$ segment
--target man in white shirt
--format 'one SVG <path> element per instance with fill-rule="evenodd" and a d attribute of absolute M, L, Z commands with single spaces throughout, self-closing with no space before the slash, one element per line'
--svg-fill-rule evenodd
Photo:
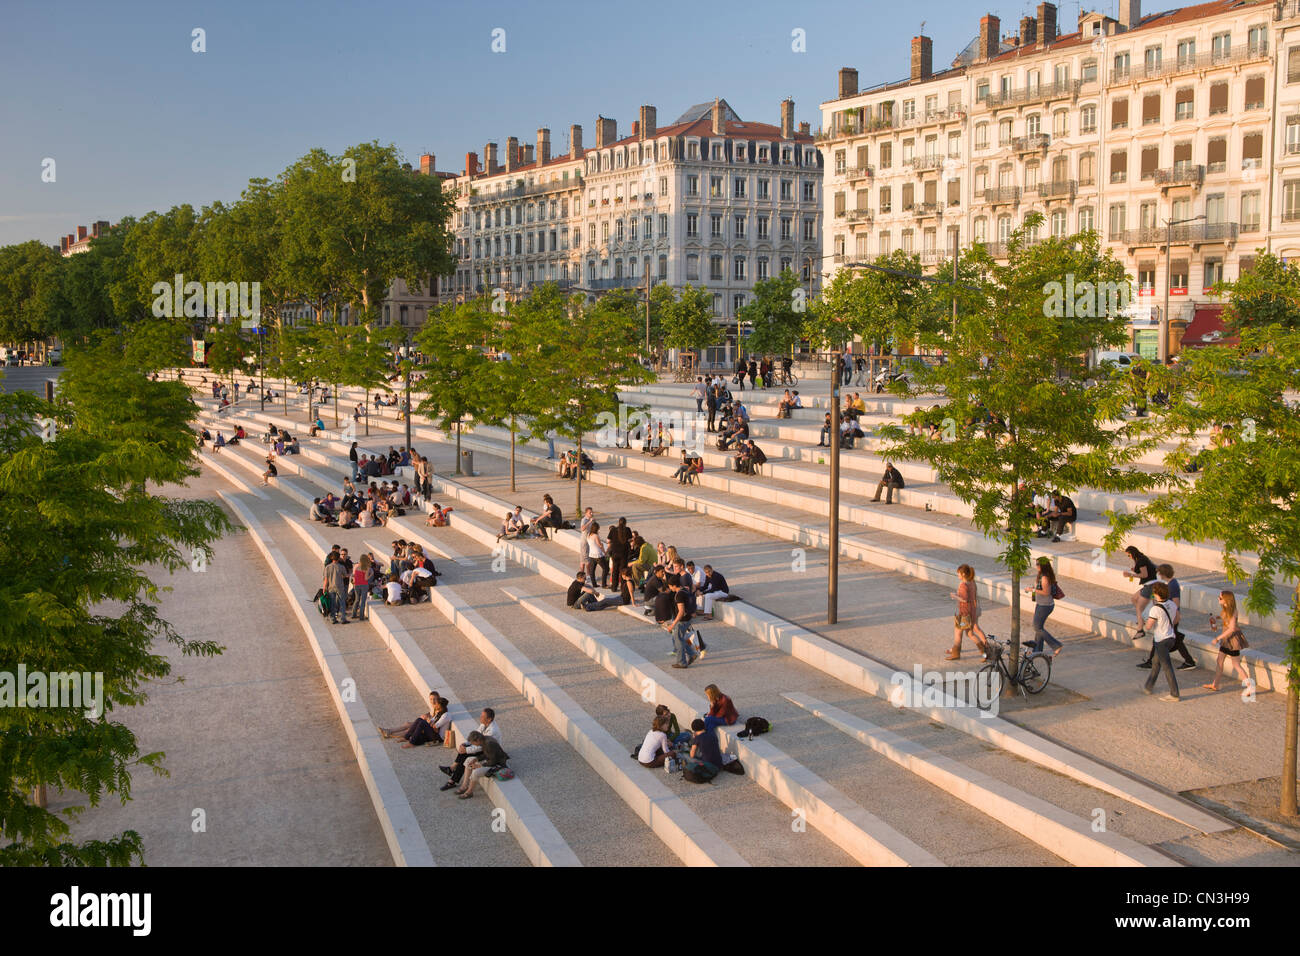
<path fill-rule="evenodd" d="M 1143 687 L 1145 694 L 1152 694 L 1156 680 L 1163 668 L 1170 691 L 1160 699 L 1177 703 L 1181 698 L 1170 654 L 1176 638 L 1174 622 L 1179 612 L 1169 597 L 1169 588 L 1166 582 L 1159 580 L 1152 585 L 1153 602 L 1147 610 L 1146 631 L 1153 639 L 1154 662 L 1149 676 Z"/>
<path fill-rule="evenodd" d="M 385 584 L 386 604 L 392 606 L 400 605 L 402 602 L 402 591 L 401 584 L 397 576 L 393 575 Z"/>
<path fill-rule="evenodd" d="M 466 743 L 458 745 L 458 753 L 452 765 L 442 765 L 439 769 L 451 779 L 439 789 L 444 791 L 458 786 L 463 775 L 465 761 L 474 754 L 481 752 L 482 747 L 472 744 Z M 500 728 L 495 721 L 495 711 L 491 708 L 484 708 L 481 713 L 477 731 L 487 737 L 491 737 L 499 744 L 503 744 Z"/>

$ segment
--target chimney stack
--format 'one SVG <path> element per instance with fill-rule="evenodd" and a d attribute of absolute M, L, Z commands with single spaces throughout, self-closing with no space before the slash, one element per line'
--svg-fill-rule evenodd
<path fill-rule="evenodd" d="M 512 136 L 507 138 L 505 154 L 505 172 L 512 172 L 519 165 L 519 145 L 517 137 Z"/>
<path fill-rule="evenodd" d="M 581 125 L 571 125 L 570 130 L 570 159 L 577 159 L 583 153 L 582 130 Z"/>
<path fill-rule="evenodd" d="M 1119 0 L 1119 21 L 1120 29 L 1124 31 L 1134 29 L 1139 25 L 1141 18 L 1140 0 Z"/>
<path fill-rule="evenodd" d="M 472 177 L 479 173 L 478 155 L 474 152 L 467 152 L 465 155 L 465 176 Z"/>
<path fill-rule="evenodd" d="M 617 138 L 617 129 L 616 120 L 598 115 L 596 134 L 596 148 L 600 149 L 613 144 Z"/>
<path fill-rule="evenodd" d="M 988 14 L 981 18 L 977 59 L 984 61 L 990 60 L 998 56 L 1000 39 L 1000 20 L 996 15 Z"/>
<path fill-rule="evenodd" d="M 420 169 L 422 174 L 427 175 L 432 175 L 435 170 L 435 155 L 430 153 L 421 154 L 420 161 Z"/>
<path fill-rule="evenodd" d="M 657 127 L 657 111 L 656 107 L 648 105 L 640 106 L 638 131 L 639 135 L 642 140 L 653 137 L 656 133 Z"/>
<path fill-rule="evenodd" d="M 86 238 L 87 234 L 87 227 L 83 226 L 77 226 L 77 241 L 82 241 Z"/>
<path fill-rule="evenodd" d="M 795 131 L 794 112 L 794 101 L 789 98 L 782 100 L 780 105 L 781 127 L 781 134 L 783 139 L 793 139 Z"/>
<path fill-rule="evenodd" d="M 912 38 L 911 55 L 911 81 L 928 80 L 933 75 L 933 64 L 932 41 L 929 37 L 922 35 Z"/>
<path fill-rule="evenodd" d="M 1058 36 L 1057 29 L 1057 8 L 1055 4 L 1045 2 L 1038 5 L 1037 12 L 1037 17 L 1041 38 L 1041 43 L 1045 46 L 1055 42 Z"/>
<path fill-rule="evenodd" d="M 544 164 L 550 161 L 551 156 L 550 132 L 549 128 L 539 128 L 537 131 L 537 142 L 536 151 L 537 159 L 540 164 Z"/>
<path fill-rule="evenodd" d="M 534 147 L 531 143 L 522 148 L 523 150 L 523 165 L 529 165 L 533 164 L 535 160 Z"/>
<path fill-rule="evenodd" d="M 858 71 L 854 68 L 845 67 L 840 69 L 838 75 L 838 98 L 841 99 L 857 95 L 858 91 Z"/>
<path fill-rule="evenodd" d="M 494 142 L 490 142 L 485 145 L 484 150 L 484 171 L 489 175 L 499 172 L 499 167 L 497 157 L 498 144 Z"/>
<path fill-rule="evenodd" d="M 1032 17 L 1022 17 L 1020 21 L 1020 45 L 1025 46 L 1036 43 L 1037 31 L 1037 20 Z"/>
<path fill-rule="evenodd" d="M 723 135 L 725 131 L 725 126 L 721 102 L 719 98 L 715 98 L 712 110 L 712 131 L 714 135 Z"/>
<path fill-rule="evenodd" d="M 798 130 L 800 134 L 805 136 L 810 135 L 810 122 L 801 122 L 798 127 Z"/>
<path fill-rule="evenodd" d="M 67 236 L 63 236 L 60 240 L 60 248 L 62 253 L 66 254 L 68 250 L 69 245 Z"/>

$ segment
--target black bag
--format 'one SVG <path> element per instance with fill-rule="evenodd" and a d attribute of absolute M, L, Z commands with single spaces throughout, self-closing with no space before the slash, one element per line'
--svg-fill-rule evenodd
<path fill-rule="evenodd" d="M 723 764 L 722 770 L 737 775 L 744 775 L 745 773 L 742 763 L 739 758 Z"/>
<path fill-rule="evenodd" d="M 718 769 L 711 764 L 694 758 L 687 758 L 683 772 L 683 779 L 688 782 L 697 783 L 710 783 L 718 773 Z"/>
<path fill-rule="evenodd" d="M 745 723 L 745 729 L 736 736 L 743 738 L 750 738 L 770 732 L 772 725 L 768 719 L 760 717 L 749 717 Z"/>

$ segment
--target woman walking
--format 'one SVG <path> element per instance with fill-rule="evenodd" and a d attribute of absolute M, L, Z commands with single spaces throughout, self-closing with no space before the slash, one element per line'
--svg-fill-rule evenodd
<path fill-rule="evenodd" d="M 1157 578 L 1157 569 L 1153 561 L 1137 548 L 1132 545 L 1124 549 L 1133 563 L 1132 570 L 1123 572 L 1126 578 L 1138 580 L 1140 587 L 1131 597 L 1135 610 L 1137 625 L 1136 639 L 1145 636 L 1143 612 L 1151 602 L 1154 584 Z"/>
<path fill-rule="evenodd" d="M 1055 597 L 1059 593 L 1056 576 L 1049 557 L 1043 556 L 1038 559 L 1038 569 L 1035 588 L 1025 591 L 1034 597 L 1035 609 L 1033 624 L 1035 639 L 1028 645 L 1034 654 L 1043 652 L 1045 642 L 1054 648 L 1054 656 L 1059 655 L 1063 645 L 1045 629 L 1045 624 L 1054 608 Z"/>
<path fill-rule="evenodd" d="M 979 624 L 979 613 L 973 568 L 965 563 L 958 567 L 959 585 L 957 592 L 950 595 L 957 603 L 957 608 L 954 618 L 954 642 L 944 659 L 950 661 L 959 660 L 963 637 L 968 634 L 981 652 L 986 654 L 987 636 Z"/>
<path fill-rule="evenodd" d="M 1244 690 L 1254 691 L 1254 682 L 1248 675 L 1240 657 L 1240 651 L 1249 645 L 1240 627 L 1236 600 L 1233 592 L 1224 590 L 1219 595 L 1220 616 L 1210 615 L 1211 629 L 1219 629 L 1221 633 L 1212 640 L 1212 644 L 1219 644 L 1219 650 L 1215 675 L 1212 682 L 1201 686 L 1212 691 L 1218 691 L 1221 676 L 1227 663 L 1228 670 L 1238 675 Z"/>

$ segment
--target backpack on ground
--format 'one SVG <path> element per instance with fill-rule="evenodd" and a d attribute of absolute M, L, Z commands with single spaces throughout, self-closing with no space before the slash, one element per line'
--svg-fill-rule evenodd
<path fill-rule="evenodd" d="M 744 775 L 745 771 L 742 762 L 737 758 L 732 755 L 723 754 L 724 763 L 722 769 L 727 772 L 737 775 Z"/>
<path fill-rule="evenodd" d="M 760 717 L 751 717 L 746 720 L 744 730 L 740 732 L 737 736 L 743 738 L 750 738 L 770 732 L 772 725 L 768 719 Z"/>
<path fill-rule="evenodd" d="M 688 757 L 684 762 L 683 779 L 693 783 L 708 783 L 712 781 L 719 771 L 717 767 L 707 762 Z"/>

